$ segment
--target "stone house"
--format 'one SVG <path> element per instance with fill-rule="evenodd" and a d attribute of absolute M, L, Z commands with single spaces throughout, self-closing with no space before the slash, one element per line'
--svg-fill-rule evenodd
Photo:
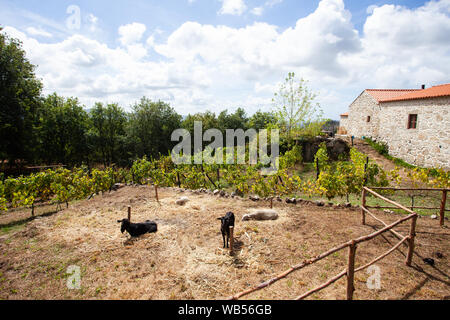
<path fill-rule="evenodd" d="M 338 134 L 352 136 L 358 138 L 369 137 L 377 141 L 385 142 L 389 148 L 389 154 L 402 159 L 411 164 L 426 167 L 437 167 L 450 170 L 450 84 L 444 84 L 425 89 L 423 85 L 421 89 L 366 89 L 350 104 L 348 113 L 341 114 L 340 124 Z"/>

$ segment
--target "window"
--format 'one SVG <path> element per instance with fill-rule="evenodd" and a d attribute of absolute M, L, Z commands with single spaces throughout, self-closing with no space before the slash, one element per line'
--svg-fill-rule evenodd
<path fill-rule="evenodd" d="M 417 114 L 409 114 L 408 119 L 408 127 L 406 128 L 410 129 L 414 129 L 417 128 Z"/>
<path fill-rule="evenodd" d="M 365 121 L 370 122 L 371 118 L 371 116 L 367 116 L 367 120 Z"/>

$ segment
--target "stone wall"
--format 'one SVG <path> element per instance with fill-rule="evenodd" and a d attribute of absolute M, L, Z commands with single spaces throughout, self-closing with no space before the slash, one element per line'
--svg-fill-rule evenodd
<path fill-rule="evenodd" d="M 348 119 L 341 117 L 341 125 L 346 131 L 348 136 L 354 136 L 358 138 L 367 137 L 387 143 L 390 155 L 402 159 L 411 164 L 426 167 L 437 167 L 450 170 L 450 97 L 423 99 L 378 103 L 370 94 L 365 91 L 349 106 Z M 409 114 L 417 114 L 417 129 L 407 129 Z M 367 122 L 367 116 L 371 117 L 370 122 Z"/>
<path fill-rule="evenodd" d="M 348 113 L 348 118 L 346 122 L 345 127 L 348 135 L 357 137 L 362 139 L 362 136 L 369 137 L 376 137 L 378 133 L 378 121 L 379 107 L 376 100 L 368 93 L 364 90 L 359 97 L 350 105 Z M 370 122 L 367 122 L 367 117 L 370 116 Z"/>
<path fill-rule="evenodd" d="M 379 114 L 379 133 L 375 138 L 388 144 L 389 148 L 389 152 L 392 156 L 400 158 L 411 164 L 426 167 L 438 167 L 450 170 L 450 97 L 444 97 L 442 98 L 434 98 L 380 103 L 381 110 Z M 417 114 L 417 124 L 416 129 L 407 129 L 409 114 Z"/>

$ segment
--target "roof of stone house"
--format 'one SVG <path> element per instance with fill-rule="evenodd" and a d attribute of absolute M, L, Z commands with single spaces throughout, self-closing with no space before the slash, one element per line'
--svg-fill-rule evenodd
<path fill-rule="evenodd" d="M 342 113 L 344 114 L 340 114 L 340 116 L 348 116 L 348 113 Z"/>
<path fill-rule="evenodd" d="M 450 96 L 450 83 L 448 84 L 444 84 L 435 86 L 425 89 L 417 90 L 407 93 L 395 96 L 389 97 L 385 97 L 377 101 L 382 102 L 398 101 L 409 100 L 422 99 L 440 97 L 446 96 Z"/>
<path fill-rule="evenodd" d="M 408 94 L 418 92 L 416 91 L 421 91 L 421 89 L 367 89 L 364 91 L 367 91 L 377 102 L 386 101 Z"/>

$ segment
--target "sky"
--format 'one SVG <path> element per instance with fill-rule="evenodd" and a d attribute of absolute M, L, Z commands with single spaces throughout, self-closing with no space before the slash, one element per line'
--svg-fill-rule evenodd
<path fill-rule="evenodd" d="M 28 59 L 37 66 L 36 74 L 44 84 L 43 94 L 56 92 L 60 95 L 77 97 L 89 109 L 95 102 L 118 103 L 127 111 L 143 96 L 168 103 L 181 115 L 211 110 L 217 114 L 226 108 L 230 113 L 242 106 L 249 116 L 258 110 L 269 111 L 274 109 L 272 99 L 289 72 L 308 81 L 308 88 L 315 93 L 326 118 L 338 120 L 340 115 L 365 88 L 419 88 L 423 83 L 427 87 L 450 82 L 450 0 L 430 1 L 323 0 L 319 1 L 293 0 L 176 0 L 154 1 L 135 0 L 97 1 L 0 0 L 0 24 L 4 33 L 21 40 Z"/>

